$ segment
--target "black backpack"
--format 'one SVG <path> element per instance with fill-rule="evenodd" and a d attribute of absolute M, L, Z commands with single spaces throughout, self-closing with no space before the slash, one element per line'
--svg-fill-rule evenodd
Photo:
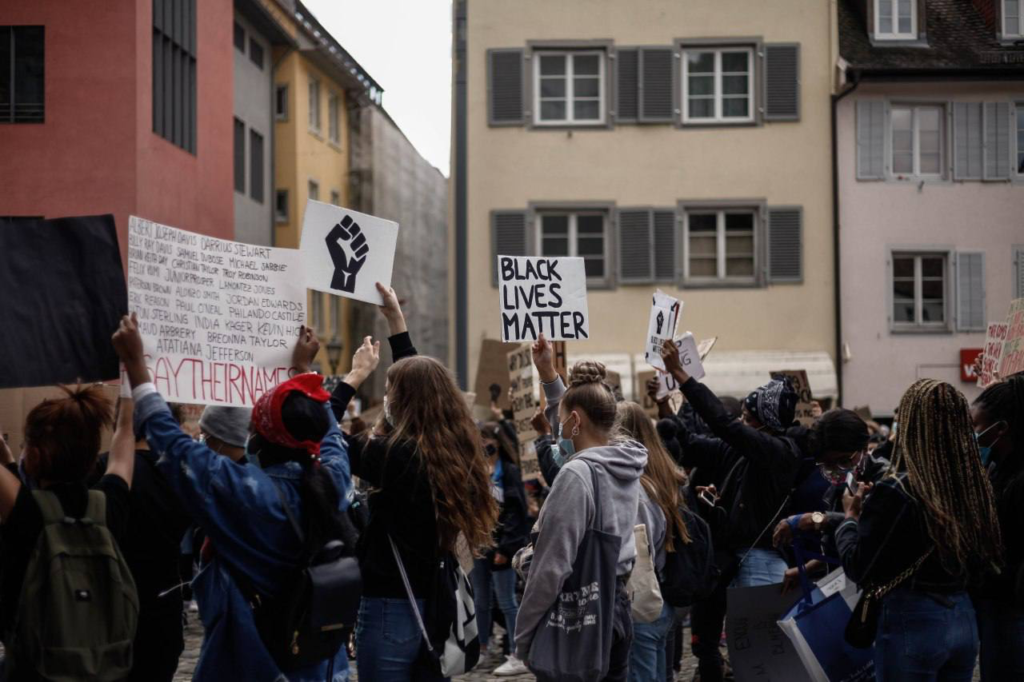
<path fill-rule="evenodd" d="M 666 551 L 666 559 L 660 582 L 662 597 L 669 605 L 678 608 L 687 607 L 698 601 L 707 598 L 714 591 L 721 573 L 715 561 L 714 549 L 709 525 L 705 520 L 684 506 L 679 509 L 687 528 L 691 543 L 685 545 L 676 540 L 674 551 Z"/>

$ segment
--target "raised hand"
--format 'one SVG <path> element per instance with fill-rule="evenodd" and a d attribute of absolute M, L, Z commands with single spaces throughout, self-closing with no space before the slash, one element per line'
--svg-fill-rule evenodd
<path fill-rule="evenodd" d="M 149 381 L 149 376 L 145 364 L 142 338 L 138 328 L 137 315 L 133 312 L 130 316 L 126 315 L 122 317 L 118 330 L 112 335 L 112 343 L 116 352 L 124 365 L 130 382 L 133 388 Z"/>
<path fill-rule="evenodd" d="M 394 289 L 377 282 L 376 287 L 383 300 L 383 304 L 379 307 L 388 322 L 390 335 L 395 336 L 393 335 L 407 331 L 404 314 L 401 308 L 401 302 L 398 298 Z"/>
<path fill-rule="evenodd" d="M 680 385 L 689 380 L 689 376 L 682 367 L 678 349 L 673 341 L 670 339 L 665 341 L 662 351 L 662 356 L 667 372 L 675 378 Z"/>
<path fill-rule="evenodd" d="M 543 334 L 540 334 L 539 338 L 532 346 L 532 353 L 533 361 L 538 371 L 541 380 L 545 383 L 551 383 L 558 376 L 554 369 L 553 358 L 553 347 Z"/>
<path fill-rule="evenodd" d="M 354 221 L 350 215 L 346 215 L 339 223 L 334 226 L 326 238 L 327 247 L 334 264 L 335 269 L 330 288 L 350 293 L 354 292 L 356 283 L 356 277 L 366 260 L 369 251 L 369 247 L 359 225 Z"/>
<path fill-rule="evenodd" d="M 380 341 L 373 342 L 371 336 L 366 336 L 354 355 L 352 362 L 352 369 L 346 377 L 345 382 L 354 388 L 358 388 L 378 366 L 380 359 Z"/>
<path fill-rule="evenodd" d="M 320 348 L 320 342 L 314 330 L 311 327 L 301 326 L 297 340 L 293 351 L 292 366 L 295 370 L 297 374 L 305 373 L 311 371 L 311 366 Z"/>

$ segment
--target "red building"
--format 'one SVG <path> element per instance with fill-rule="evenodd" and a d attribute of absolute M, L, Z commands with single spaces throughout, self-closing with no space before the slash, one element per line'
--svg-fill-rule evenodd
<path fill-rule="evenodd" d="M 0 3 L 0 216 L 60 216 L 114 213 L 123 248 L 129 215 L 138 215 L 162 223 L 228 239 L 233 237 L 232 134 L 233 83 L 232 0 L 36 0 Z"/>

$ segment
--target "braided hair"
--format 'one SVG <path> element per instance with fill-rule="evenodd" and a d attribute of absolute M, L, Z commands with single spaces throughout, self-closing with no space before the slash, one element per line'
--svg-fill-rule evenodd
<path fill-rule="evenodd" d="M 969 565 L 997 566 L 1001 564 L 1001 537 L 992 488 L 982 464 L 970 417 L 966 398 L 949 383 L 924 378 L 913 384 L 903 396 L 899 405 L 899 426 L 892 464 L 892 475 L 905 468 L 913 492 L 924 508 L 927 531 L 944 566 L 954 572 Z"/>

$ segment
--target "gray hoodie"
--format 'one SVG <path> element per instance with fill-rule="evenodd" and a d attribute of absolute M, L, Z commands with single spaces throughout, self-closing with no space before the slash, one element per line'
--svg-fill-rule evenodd
<path fill-rule="evenodd" d="M 523 599 L 518 613 L 515 639 L 517 656 L 523 661 L 527 656 L 535 633 L 547 612 L 555 602 L 565 581 L 571 574 L 579 545 L 594 519 L 595 509 L 591 467 L 595 468 L 602 497 L 603 531 L 622 537 L 617 574 L 623 577 L 631 571 L 636 555 L 633 528 L 637 521 L 641 478 L 647 459 L 646 449 L 636 442 L 623 442 L 584 450 L 573 456 L 561 469 L 544 504 L 535 529 L 538 533 Z M 564 389 L 559 378 L 554 384 L 544 386 L 550 405 L 553 395 L 556 408 Z M 557 415 L 554 420 L 557 436 Z"/>

